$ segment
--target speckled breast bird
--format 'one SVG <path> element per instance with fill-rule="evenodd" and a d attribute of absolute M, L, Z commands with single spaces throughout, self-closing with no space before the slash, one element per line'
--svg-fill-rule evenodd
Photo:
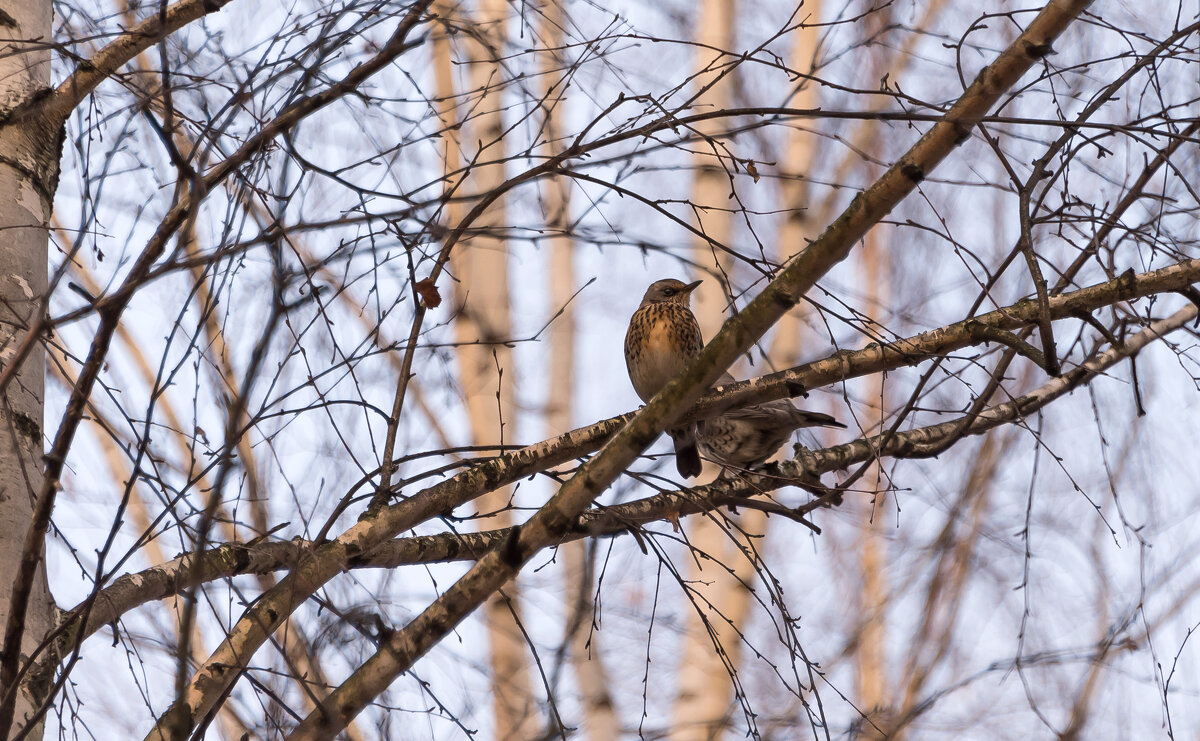
<path fill-rule="evenodd" d="M 698 449 L 705 457 L 730 468 L 749 469 L 766 461 L 788 440 L 797 428 L 818 426 L 846 428 L 830 415 L 798 409 L 789 400 L 781 399 L 740 408 L 732 409 L 718 416 L 699 422 L 696 433 Z M 725 373 L 716 385 L 724 385 L 737 382 L 731 374 Z"/>
<path fill-rule="evenodd" d="M 669 381 L 680 373 L 689 361 L 699 353 L 703 346 L 701 330 L 689 307 L 690 294 L 702 281 L 697 281 L 687 284 L 675 279 L 658 280 L 649 286 L 637 310 L 631 318 L 625 339 L 624 350 L 630 379 L 639 397 L 647 402 Z M 674 441 L 677 470 L 684 478 L 697 476 L 702 468 L 696 445 L 696 424 L 666 430 Z"/>

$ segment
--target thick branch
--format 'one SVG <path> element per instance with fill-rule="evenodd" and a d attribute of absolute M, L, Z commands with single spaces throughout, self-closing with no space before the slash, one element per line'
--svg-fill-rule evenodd
<path fill-rule="evenodd" d="M 193 719 L 207 714 L 237 677 L 248 659 L 289 615 L 302 604 L 322 585 L 396 535 L 496 488 L 542 470 L 569 461 L 595 445 L 593 435 L 602 439 L 615 433 L 630 418 L 627 414 L 476 465 L 451 479 L 442 482 L 358 522 L 335 540 L 304 550 L 295 566 L 274 588 L 263 595 L 246 611 L 205 665 L 197 673 L 185 694 L 167 712 L 147 738 L 166 738 L 165 731 L 171 724 L 168 716 L 186 713 Z M 104 604 L 98 600 L 95 609 L 104 610 Z M 104 624 L 95 619 L 89 625 Z"/>
<path fill-rule="evenodd" d="M 1039 314 L 1039 303 L 1027 299 L 996 311 L 890 343 L 872 343 L 858 351 L 845 351 L 798 367 L 718 388 L 703 397 L 685 419 L 707 418 L 734 408 L 795 395 L 798 389 L 813 389 L 840 381 L 917 364 L 991 338 L 990 331 L 1006 331 L 1036 324 Z M 248 545 L 230 544 L 207 551 L 193 579 L 183 579 L 178 570 L 192 568 L 192 555 L 117 579 L 97 596 L 82 632 L 85 638 L 140 605 L 170 596 L 187 587 L 241 574 L 270 572 L 299 564 L 321 547 L 305 540 Z M 628 414 L 598 422 L 491 460 L 479 462 L 469 470 L 414 495 L 411 500 L 430 500 L 424 511 L 447 513 L 489 490 L 593 452 L 633 416 Z M 1053 318 L 1073 318 L 1119 302 L 1185 289 L 1200 280 L 1200 258 L 1136 275 L 1125 275 L 1110 281 L 1049 299 Z M 337 564 L 338 569 L 477 557 L 488 547 L 466 535 L 454 546 L 433 544 L 435 536 L 389 541 L 377 549 Z M 87 604 L 81 604 L 63 616 L 61 641 L 74 642 L 81 631 L 77 623 Z M 813 472 L 822 473 L 838 468 L 807 461 Z M 395 517 L 399 504 L 387 509 L 387 517 Z M 740 495 L 742 490 L 734 488 L 728 491 Z M 755 482 L 759 490 L 766 482 Z"/>
<path fill-rule="evenodd" d="M 717 389 L 697 402 L 688 419 L 711 417 L 728 409 L 796 395 L 798 391 L 818 388 L 831 383 L 920 363 L 995 337 L 992 333 L 1037 325 L 1041 313 L 1039 301 L 1025 299 L 1012 305 L 908 338 L 888 343 L 871 343 L 858 351 L 843 351 L 818 361 Z M 1050 317 L 1056 320 L 1085 315 L 1112 304 L 1167 292 L 1178 292 L 1200 280 L 1200 258 L 1180 262 L 1158 270 L 1137 274 L 1127 272 L 1109 281 L 1064 294 L 1048 297 Z"/>
<path fill-rule="evenodd" d="M 325 707 L 309 715 L 290 737 L 296 739 L 330 738 L 337 733 L 399 675 L 513 575 L 532 554 L 559 538 L 576 516 L 634 460 L 663 428 L 680 417 L 722 372 L 832 267 L 847 256 L 855 243 L 911 191 L 951 151 L 965 139 L 976 122 L 1034 63 L 1050 51 L 1052 42 L 1088 4 L 1082 0 L 1052 0 L 1008 49 L 980 75 L 948 113 L 872 187 L 858 196 L 835 223 L 786 267 L 770 285 L 722 329 L 681 376 L 669 384 L 511 538 L 477 562 L 473 568 L 408 625 L 383 641 L 380 649 L 328 698 Z"/>
<path fill-rule="evenodd" d="M 347 76 L 326 90 L 291 105 L 203 179 L 198 179 L 164 218 L 131 269 L 118 295 L 96 305 L 101 319 L 78 380 L 72 391 L 50 451 L 46 456 L 45 472 L 35 502 L 33 516 L 13 582 L 10 610 L 4 631 L 4 651 L 0 653 L 0 687 L 11 689 L 16 686 L 20 654 L 14 647 L 20 645 L 31 585 L 44 548 L 42 539 L 48 528 L 59 484 L 59 479 L 89 396 L 103 366 L 113 335 L 134 290 L 140 286 L 176 231 L 193 212 L 210 188 L 232 172 L 275 137 L 306 116 L 354 90 L 370 75 L 387 65 L 408 48 L 407 36 L 422 18 L 431 0 L 422 0 L 412 5 L 390 40 L 375 57 L 352 70 Z M 0 736 L 5 736 L 11 723 L 14 693 L 8 691 L 0 705 Z M 113 44 L 134 54 L 143 49 L 143 38 L 123 37 Z M 120 56 L 119 51 L 105 52 L 111 45 L 97 54 L 97 60 L 115 63 Z M 43 317 L 28 331 L 28 338 L 40 337 L 47 321 Z M 183 9 L 174 19 L 182 25 L 189 16 Z M 12 359 L 12 366 L 19 366 L 24 358 L 19 356 Z M 177 8 L 192 8 L 190 3 L 181 3 Z M 27 342 L 22 351 L 31 351 Z"/>
<path fill-rule="evenodd" d="M 944 438 L 981 435 L 1003 424 L 1016 422 L 1088 383 L 1121 362 L 1134 357 L 1149 344 L 1186 325 L 1200 314 L 1200 307 L 1188 305 L 1173 314 L 1150 325 L 1118 347 L 1113 347 L 1021 397 L 992 407 L 975 416 L 964 432 L 961 418 L 893 434 L 881 434 L 816 451 L 799 449 L 794 459 L 777 463 L 768 474 L 726 479 L 693 489 L 665 493 L 615 506 L 583 512 L 564 533 L 559 543 L 579 538 L 622 533 L 656 521 L 705 512 L 826 473 L 838 471 L 882 456 L 907 459 L 928 457 L 941 450 Z M 355 567 L 393 567 L 410 563 L 478 559 L 513 535 L 512 527 L 491 531 L 462 535 L 453 533 L 397 539 L 379 548 Z M 829 505 L 825 500 L 815 500 L 789 510 L 792 515 L 802 515 Z"/>
<path fill-rule="evenodd" d="M 175 31 L 198 19 L 220 10 L 232 0 L 183 0 L 166 8 L 164 13 L 156 12 L 103 47 L 89 60 L 82 60 L 73 73 L 56 88 L 53 93 L 38 104 L 43 113 L 63 123 L 74 109 L 103 82 L 141 53 Z"/>

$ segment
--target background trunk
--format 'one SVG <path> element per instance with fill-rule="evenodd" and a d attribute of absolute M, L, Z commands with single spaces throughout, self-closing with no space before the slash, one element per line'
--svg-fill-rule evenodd
<path fill-rule="evenodd" d="M 731 720 L 732 676 L 739 663 L 742 645 L 739 631 L 747 615 L 748 596 L 745 586 L 753 581 L 753 563 L 743 554 L 739 529 L 725 526 L 722 521 L 727 515 L 719 511 L 705 517 L 690 519 L 686 525 L 694 556 L 687 558 L 686 610 L 677 695 L 669 737 L 677 741 L 696 741 L 718 737 Z M 714 336 L 726 319 L 731 295 L 730 260 L 720 247 L 730 245 L 733 225 L 727 168 L 733 169 L 719 138 L 696 142 L 692 202 L 698 205 L 698 227 L 711 241 L 695 239 L 692 257 L 705 282 L 693 294 L 692 305 L 706 342 Z M 734 76 L 718 77 L 729 68 L 729 58 L 715 50 L 731 50 L 734 42 L 735 0 L 703 0 L 694 35 L 696 46 L 697 90 L 713 84 L 693 101 L 694 110 L 714 110 L 728 107 Z M 761 534 L 765 519 L 756 512 L 741 516 L 739 526 L 746 533 Z M 692 484 L 711 482 L 720 472 L 720 467 L 705 461 L 703 472 Z M 721 126 L 700 124 L 696 128 L 702 133 L 718 130 Z"/>
<path fill-rule="evenodd" d="M 503 230 L 507 223 L 503 197 L 473 225 L 481 234 L 463 240 L 450 254 L 454 276 L 455 334 L 460 345 L 458 351 L 461 390 L 469 417 L 473 445 L 484 446 L 514 442 L 515 416 L 512 352 L 505 343 L 511 338 L 506 241 L 488 230 Z M 474 114 L 466 126 L 466 141 L 480 144 L 479 160 L 494 163 L 475 167 L 466 174 L 465 192 L 478 195 L 496 189 L 504 180 L 503 106 L 499 94 L 485 92 L 504 73 L 497 60 L 502 56 L 509 8 L 502 0 L 480 0 L 463 37 L 469 64 L 465 109 Z M 518 623 L 520 612 L 516 581 L 488 599 L 484 612 L 488 640 L 496 739 L 531 739 L 538 729 L 537 701 L 532 690 L 527 646 Z M 477 500 L 478 512 L 493 514 L 482 527 L 503 527 L 513 524 L 508 506 L 513 488 L 504 486 Z M 439 80 L 453 86 L 449 39 L 440 43 Z M 454 171 L 466 160 L 452 136 L 447 137 L 446 171 Z M 442 100 L 452 106 L 460 99 L 452 88 L 443 91 Z M 456 224 L 460 212 L 450 204 L 447 214 L 449 224 Z M 439 4 L 439 11 L 454 17 L 450 4 Z M 459 112 L 447 109 L 446 115 L 458 117 Z"/>
<path fill-rule="evenodd" d="M 810 202 L 809 178 L 814 168 L 821 138 L 807 131 L 806 122 L 796 121 L 787 131 L 780 166 L 780 203 L 785 216 L 780 227 L 775 258 L 781 264 L 815 238 L 824 224 L 815 219 L 817 209 Z M 770 347 L 769 357 L 774 368 L 787 368 L 798 364 L 803 355 L 804 317 L 808 306 L 803 302 L 780 319 Z M 809 74 L 813 73 L 819 39 L 818 33 L 821 8 L 820 1 L 810 0 L 802 6 L 800 20 L 808 24 L 792 32 L 791 57 L 789 63 L 792 69 Z M 794 94 L 783 104 L 800 109 L 814 109 L 820 106 L 819 85 L 814 80 L 800 79 Z"/>
<path fill-rule="evenodd" d="M 576 324 L 573 298 L 576 291 L 575 244 L 570 234 L 570 181 L 562 176 L 548 180 L 540 194 L 544 221 L 548 229 L 549 267 L 547 291 L 550 315 L 558 314 L 548 327 L 549 357 L 548 387 L 544 415 L 546 438 L 558 435 L 573 429 L 573 396 Z M 602 658 L 601 633 L 595 629 L 596 607 L 593 597 L 595 575 L 587 541 L 575 540 L 560 546 L 565 580 L 566 649 L 583 707 L 585 737 L 594 741 L 606 741 L 619 737 L 620 727 Z M 542 98 L 546 112 L 544 127 L 545 153 L 550 157 L 561 148 L 565 113 L 564 89 L 569 79 L 566 58 L 559 48 L 563 45 L 564 9 L 560 0 L 551 0 L 542 7 L 542 42 L 548 50 L 543 63 L 544 87 Z"/>

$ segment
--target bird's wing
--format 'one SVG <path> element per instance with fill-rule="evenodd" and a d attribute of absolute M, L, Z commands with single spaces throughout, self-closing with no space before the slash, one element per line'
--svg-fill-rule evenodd
<path fill-rule="evenodd" d="M 728 410 L 721 415 L 732 420 L 741 420 L 759 422 L 770 422 L 780 425 L 790 425 L 796 428 L 819 426 L 845 428 L 844 424 L 827 414 L 798 409 L 788 400 L 776 400 L 746 407 Z"/>
<path fill-rule="evenodd" d="M 781 425 L 790 424 L 796 428 L 818 426 L 842 428 L 847 426 L 828 414 L 798 409 L 789 400 L 781 399 L 745 407 L 729 410 L 720 415 L 732 420 L 761 421 L 770 421 Z M 722 386 L 737 382 L 736 378 L 726 371 L 715 385 Z"/>

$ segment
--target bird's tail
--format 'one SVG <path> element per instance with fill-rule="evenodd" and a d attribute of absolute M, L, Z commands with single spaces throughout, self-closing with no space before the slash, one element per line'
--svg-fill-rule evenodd
<path fill-rule="evenodd" d="M 832 427 L 845 429 L 846 425 L 840 422 L 835 418 L 827 414 L 798 409 L 793 408 L 794 410 L 793 419 L 797 428 L 804 427 Z"/>
<path fill-rule="evenodd" d="M 679 474 L 685 478 L 691 478 L 699 475 L 701 471 L 701 462 L 696 445 L 695 425 L 690 425 L 685 428 L 676 428 L 667 431 L 673 440 L 676 454 L 676 463 Z"/>

